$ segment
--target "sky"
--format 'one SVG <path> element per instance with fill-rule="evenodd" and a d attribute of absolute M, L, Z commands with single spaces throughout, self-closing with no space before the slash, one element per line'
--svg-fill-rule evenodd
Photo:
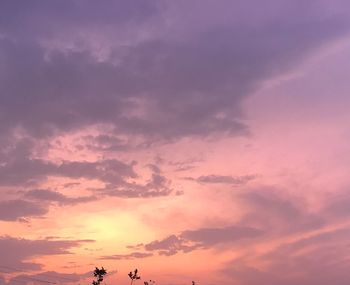
<path fill-rule="evenodd" d="M 92 284 L 94 266 L 107 268 L 106 284 L 128 284 L 128 272 L 138 267 L 141 279 L 135 285 L 151 279 L 162 285 L 204 284 L 251 285 L 348 285 L 350 278 L 350 181 L 349 177 L 350 153 L 350 80 L 350 2 L 343 0 L 178 0 L 32 1 L 2 0 L 0 7 L 0 285 L 63 284 Z"/>

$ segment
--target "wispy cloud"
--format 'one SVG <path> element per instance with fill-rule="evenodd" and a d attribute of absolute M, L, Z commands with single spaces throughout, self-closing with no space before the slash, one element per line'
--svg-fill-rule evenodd
<path fill-rule="evenodd" d="M 152 253 L 142 252 L 131 252 L 133 253 L 125 254 L 108 255 L 100 257 L 100 259 L 107 260 L 129 260 L 133 259 L 144 258 L 153 256 L 153 254 Z"/>
<path fill-rule="evenodd" d="M 205 175 L 197 177 L 198 178 L 187 177 L 184 179 L 191 180 L 192 180 L 202 184 L 229 184 L 234 186 L 238 186 L 243 185 L 254 179 L 257 176 L 251 175 L 240 176 L 222 175 L 218 175 L 212 174 L 210 175 Z"/>
<path fill-rule="evenodd" d="M 69 254 L 71 249 L 79 246 L 85 243 L 93 242 L 93 240 L 48 240 L 44 239 L 38 240 L 20 239 L 7 236 L 2 236 L 0 239 L 0 249 L 3 254 L 0 257 L 0 264 L 3 266 L 7 266 L 13 268 L 13 271 L 20 270 L 37 270 L 41 268 L 41 265 L 30 260 L 37 256 L 54 255 L 65 254 Z"/>
<path fill-rule="evenodd" d="M 172 235 L 160 240 L 153 241 L 144 245 L 144 248 L 149 251 L 157 251 L 161 255 L 172 255 L 181 252 L 189 252 L 198 249 L 202 249 L 211 248 L 216 245 L 228 243 L 233 243 L 248 239 L 252 239 L 260 237 L 264 232 L 256 228 L 240 226 L 228 226 L 230 227 L 216 228 L 202 228 L 195 230 L 188 230 L 176 235 Z"/>

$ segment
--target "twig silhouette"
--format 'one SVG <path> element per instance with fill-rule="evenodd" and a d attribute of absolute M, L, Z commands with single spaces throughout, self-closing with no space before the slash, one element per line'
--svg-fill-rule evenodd
<path fill-rule="evenodd" d="M 94 277 L 96 277 L 96 280 L 93 280 L 92 285 L 100 285 L 103 280 L 104 277 L 107 273 L 106 268 L 105 270 L 103 266 L 100 270 L 98 267 L 95 267 L 95 269 L 93 273 Z"/>
<path fill-rule="evenodd" d="M 131 285 L 132 285 L 135 280 L 138 280 L 142 277 L 138 276 L 138 269 L 135 269 L 133 273 L 131 270 L 128 275 L 131 280 Z"/>

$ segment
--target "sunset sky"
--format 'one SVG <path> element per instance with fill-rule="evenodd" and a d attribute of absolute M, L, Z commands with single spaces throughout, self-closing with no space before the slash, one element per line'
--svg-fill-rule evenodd
<path fill-rule="evenodd" d="M 350 275 L 350 2 L 346 0 L 69 0 L 29 1 L 1 0 L 0 8 L 0 285 L 62 284 L 91 285 L 93 268 L 104 266 L 107 270 L 106 285 L 129 284 L 127 273 L 138 267 L 142 278 L 135 285 L 151 279 L 160 285 L 190 285 L 193 279 L 200 285 L 349 285 Z"/>

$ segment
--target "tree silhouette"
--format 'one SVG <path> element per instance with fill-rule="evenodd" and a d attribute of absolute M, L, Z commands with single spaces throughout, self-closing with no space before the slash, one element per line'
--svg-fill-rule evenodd
<path fill-rule="evenodd" d="M 107 270 L 103 268 L 102 266 L 100 270 L 98 267 L 95 267 L 93 274 L 96 279 L 92 281 L 92 285 L 100 285 L 103 280 L 105 275 L 107 274 Z M 132 285 L 134 281 L 141 279 L 141 276 L 138 275 L 138 269 L 135 269 L 133 273 L 131 270 L 128 274 L 128 275 L 131 280 L 131 284 L 129 285 Z M 154 280 L 150 280 L 148 281 L 144 281 L 144 285 L 155 285 L 155 281 Z M 195 281 L 192 281 L 192 285 L 196 285 Z"/>
<path fill-rule="evenodd" d="M 135 280 L 139 280 L 141 277 L 137 275 L 138 273 L 138 269 L 135 269 L 133 273 L 131 270 L 128 275 L 131 280 L 131 285 L 132 285 Z"/>
<path fill-rule="evenodd" d="M 99 284 L 103 281 L 103 277 L 107 274 L 107 272 L 103 267 L 100 269 L 97 267 L 95 267 L 95 269 L 93 273 L 94 277 L 96 277 L 96 280 L 93 280 L 92 285 L 101 285 Z"/>

